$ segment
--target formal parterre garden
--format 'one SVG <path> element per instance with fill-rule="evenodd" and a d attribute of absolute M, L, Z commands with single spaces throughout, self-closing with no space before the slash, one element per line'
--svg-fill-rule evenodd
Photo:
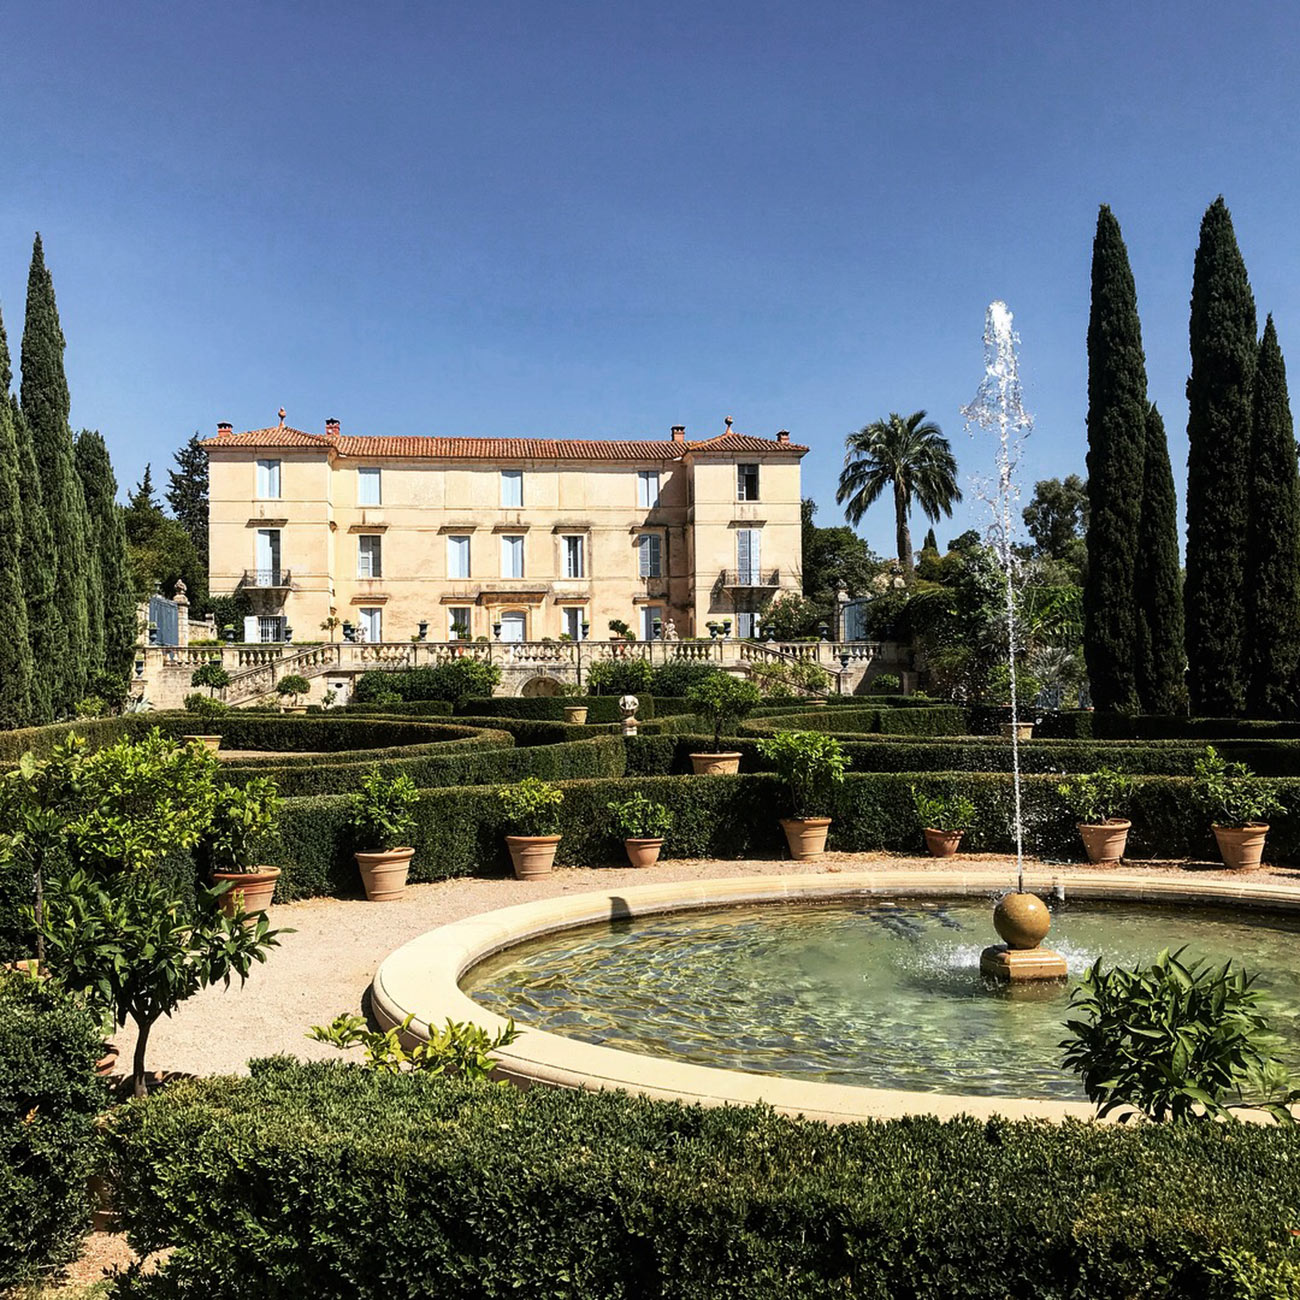
<path fill-rule="evenodd" d="M 392 672 L 364 682 L 352 707 L 300 713 L 208 710 L 109 717 L 0 735 L 0 1014 L 0 1286 L 34 1283 L 76 1256 L 89 1226 L 95 1186 L 111 1187 L 116 1220 L 140 1255 L 167 1250 L 166 1263 L 113 1281 L 118 1295 L 701 1297 L 914 1296 L 1300 1296 L 1300 1140 L 1291 1124 L 1232 1124 L 1187 1058 L 1161 1076 L 1162 1105 L 1130 1125 L 918 1119 L 830 1127 L 753 1108 L 714 1110 L 607 1095 L 511 1090 L 489 1078 L 496 1039 L 450 1024 L 416 1055 L 353 1015 L 315 1031 L 327 1041 L 364 1046 L 365 1062 L 254 1061 L 250 1077 L 180 1080 L 145 1098 L 147 1028 L 204 986 L 256 978 L 292 915 L 257 912 L 253 889 L 268 868 L 276 902 L 375 890 L 355 855 L 403 852 L 409 882 L 508 873 L 518 838 L 551 840 L 556 867 L 626 863 L 632 844 L 652 842 L 665 859 L 773 857 L 793 850 L 781 820 L 830 817 L 828 850 L 921 852 L 934 831 L 964 852 L 1012 849 L 1012 759 L 1004 711 L 894 696 L 763 700 L 753 688 L 698 675 L 672 694 L 639 682 L 638 734 L 622 734 L 618 680 L 593 696 L 428 698 L 427 685 Z M 1129 825 L 1126 858 L 1218 860 L 1215 830 L 1267 822 L 1269 863 L 1300 861 L 1300 724 L 1046 713 L 1021 747 L 1027 847 L 1047 859 L 1082 860 L 1081 825 Z M 1148 1001 L 1193 986 L 1248 1027 L 1229 1044 L 1215 1025 L 1173 1028 L 1227 1080 L 1251 1062 L 1250 993 L 1173 964 L 1140 975 Z M 132 1020 L 145 1044 L 116 1096 L 95 1070 L 105 1036 Z M 738 754 L 736 775 L 695 775 L 698 757 Z"/>

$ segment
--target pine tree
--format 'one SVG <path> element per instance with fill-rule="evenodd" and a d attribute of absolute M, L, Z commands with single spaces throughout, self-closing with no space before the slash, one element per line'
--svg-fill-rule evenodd
<path fill-rule="evenodd" d="M 1138 626 L 1137 683 L 1140 708 L 1147 714 L 1174 714 L 1186 710 L 1183 597 L 1176 497 L 1164 423 L 1155 404 L 1149 405 L 1146 423 L 1146 446 L 1138 556 L 1135 578 L 1135 600 Z"/>
<path fill-rule="evenodd" d="M 116 480 L 104 440 L 98 432 L 82 430 L 75 447 L 76 464 L 83 486 L 91 528 L 92 547 L 91 562 L 95 577 L 90 589 L 100 592 L 98 611 L 103 634 L 102 663 L 104 670 L 120 680 L 129 677 L 136 638 L 136 606 L 128 557 L 122 508 L 116 504 Z"/>
<path fill-rule="evenodd" d="M 23 510 L 19 448 L 8 394 L 11 372 L 3 324 L 0 320 L 0 493 L 0 729 L 26 726 L 31 720 L 31 684 L 33 668 L 23 581 Z"/>
<path fill-rule="evenodd" d="M 1145 460 L 1147 404 L 1145 363 L 1134 282 L 1119 224 L 1107 206 L 1101 205 L 1093 248 L 1090 321 L 1088 330 L 1089 406 L 1087 419 L 1089 520 L 1087 539 L 1088 566 L 1084 595 L 1084 648 L 1094 705 L 1100 710 L 1134 712 L 1138 709 L 1137 674 L 1138 623 L 1134 599 Z"/>
<path fill-rule="evenodd" d="M 201 445 L 200 435 L 196 432 L 175 455 L 176 469 L 169 471 L 169 485 L 166 498 L 174 517 L 183 527 L 193 542 L 204 566 L 208 565 L 209 483 L 208 455 Z"/>
<path fill-rule="evenodd" d="M 1284 361 L 1271 314 L 1258 349 L 1253 391 L 1249 493 L 1250 501 L 1245 561 L 1247 707 L 1251 716 L 1277 718 L 1290 714 L 1295 702 L 1295 677 L 1300 658 L 1300 486 Z"/>
<path fill-rule="evenodd" d="M 161 525 L 165 517 L 155 495 L 152 481 L 151 464 L 147 463 L 142 478 L 128 495 L 128 501 L 125 512 L 124 523 L 127 540 L 132 546 L 142 546 L 148 543 Z"/>
<path fill-rule="evenodd" d="M 1188 686 L 1192 712 L 1203 715 L 1239 716 L 1245 709 L 1245 560 L 1252 411 L 1251 389 L 1257 354 L 1255 304 L 1228 210 L 1221 196 L 1204 213 L 1194 265 L 1190 322 L 1191 369 L 1187 385 L 1189 408 L 1188 430 L 1187 537 L 1185 598 Z"/>
<path fill-rule="evenodd" d="M 21 362 L 21 406 L 27 421 L 42 485 L 44 507 L 54 543 L 55 577 L 53 596 L 62 643 L 51 661 L 39 661 L 42 671 L 51 673 L 54 706 L 62 712 L 84 696 L 91 665 L 87 600 L 88 564 L 87 525 L 84 497 L 75 467 L 69 417 L 70 402 L 63 361 L 65 341 L 59 321 L 51 277 L 44 263 L 41 239 L 36 235 L 29 276 Z"/>

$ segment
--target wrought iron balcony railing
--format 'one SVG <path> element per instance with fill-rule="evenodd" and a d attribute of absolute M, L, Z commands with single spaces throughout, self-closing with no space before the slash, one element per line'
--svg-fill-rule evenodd
<path fill-rule="evenodd" d="M 246 587 L 265 589 L 287 588 L 291 586 L 291 575 L 289 570 L 278 568 L 266 568 L 246 569 L 243 574 L 242 585 Z"/>
<path fill-rule="evenodd" d="M 773 588 L 780 586 L 780 574 L 778 569 L 768 569 L 755 567 L 723 570 L 721 576 L 721 585 L 725 587 Z"/>

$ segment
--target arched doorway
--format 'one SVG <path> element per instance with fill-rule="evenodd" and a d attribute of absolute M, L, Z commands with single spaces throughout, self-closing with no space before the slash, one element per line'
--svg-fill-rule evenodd
<path fill-rule="evenodd" d="M 547 676 L 539 676 L 530 679 L 525 683 L 520 693 L 523 697 L 553 697 L 561 694 L 561 684 L 557 679 Z"/>
<path fill-rule="evenodd" d="M 527 615 L 525 611 L 507 611 L 502 613 L 500 618 L 501 628 L 500 640 L 504 643 L 523 643 L 526 639 Z"/>

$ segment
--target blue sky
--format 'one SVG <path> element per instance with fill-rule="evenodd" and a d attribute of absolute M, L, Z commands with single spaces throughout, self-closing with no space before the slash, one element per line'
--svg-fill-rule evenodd
<path fill-rule="evenodd" d="M 316 431 L 336 415 L 348 433 L 663 437 L 675 422 L 707 437 L 731 414 L 742 431 L 770 434 L 783 427 L 811 446 L 804 482 L 829 524 L 844 434 L 893 410 L 928 409 L 952 438 L 964 477 L 988 468 L 992 448 L 966 436 L 958 410 L 980 381 L 983 310 L 997 296 L 1016 312 L 1027 403 L 1038 424 L 1026 451 L 1025 479 L 1083 470 L 1089 258 L 1098 202 L 1110 202 L 1123 226 L 1138 286 L 1152 392 L 1165 414 L 1180 491 L 1185 459 L 1188 294 L 1200 214 L 1220 191 L 1229 201 L 1261 314 L 1273 311 L 1284 351 L 1300 356 L 1300 18 L 1290 4 L 654 3 L 133 3 L 111 6 L 50 0 L 7 12 L 0 203 L 0 303 L 16 350 L 32 231 L 42 230 L 67 337 L 74 424 L 102 429 L 125 487 L 153 460 L 156 474 L 194 429 L 269 424 L 282 403 L 292 424 Z M 873 546 L 889 551 L 893 526 L 885 503 L 863 522 Z M 942 541 L 983 513 L 972 492 Z"/>

